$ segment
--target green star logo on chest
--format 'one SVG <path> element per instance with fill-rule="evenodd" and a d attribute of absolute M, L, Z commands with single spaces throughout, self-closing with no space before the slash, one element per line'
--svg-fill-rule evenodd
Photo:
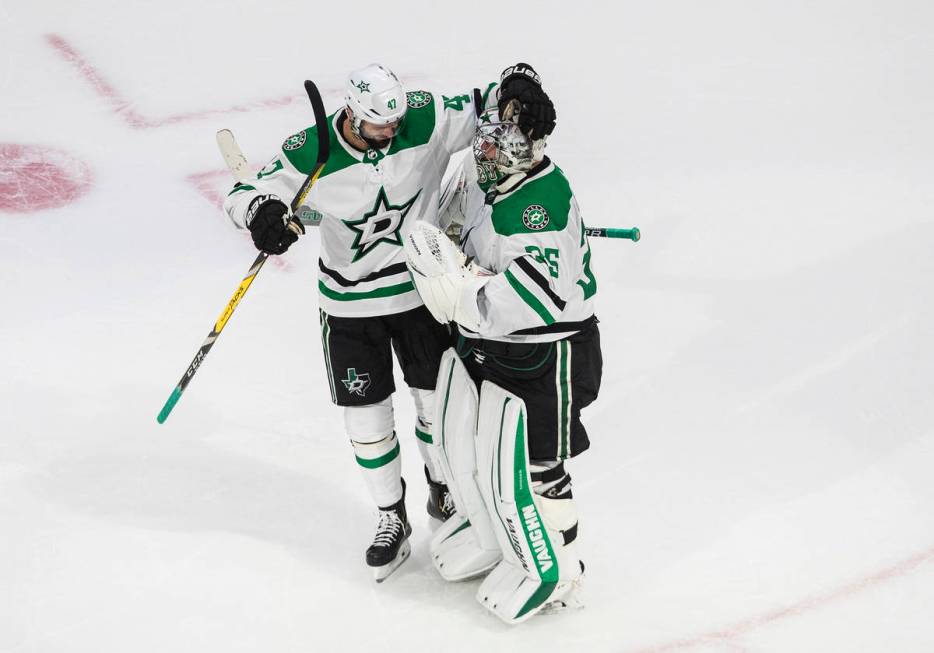
<path fill-rule="evenodd" d="M 355 262 L 372 251 L 381 243 L 402 247 L 400 231 L 406 217 L 420 194 L 421 189 L 407 201 L 399 205 L 391 204 L 383 187 L 381 186 L 373 208 L 358 220 L 343 220 L 344 224 L 356 233 L 351 247 L 355 253 L 351 262 Z"/>

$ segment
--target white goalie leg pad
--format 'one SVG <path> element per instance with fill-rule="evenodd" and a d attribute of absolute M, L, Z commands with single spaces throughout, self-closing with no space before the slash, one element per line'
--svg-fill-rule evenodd
<path fill-rule="evenodd" d="M 434 438 L 439 452 L 439 462 L 458 511 L 434 533 L 430 546 L 433 563 L 442 577 L 450 581 L 462 580 L 486 573 L 501 560 L 501 549 L 496 539 L 491 520 L 476 481 L 476 455 L 475 442 L 478 405 L 476 387 L 453 348 L 442 356 L 436 393 Z"/>
<path fill-rule="evenodd" d="M 477 600 L 506 623 L 518 623 L 534 615 L 550 604 L 563 601 L 576 590 L 583 572 L 572 544 L 576 536 L 576 516 L 571 498 L 547 499 L 533 492 L 532 473 L 544 470 L 533 470 L 528 460 L 526 407 L 519 397 L 486 380 L 482 385 L 478 423 L 477 457 L 479 485 L 490 514 L 494 516 L 494 528 L 503 553 L 503 559 L 484 581 L 477 592 Z"/>
<path fill-rule="evenodd" d="M 377 506 L 386 507 L 396 503 L 402 496 L 400 447 L 393 426 L 392 397 L 388 398 L 380 403 L 364 406 L 349 406 L 344 408 L 345 429 L 353 447 L 356 461 L 372 498 Z"/>
<path fill-rule="evenodd" d="M 533 461 L 530 466 L 534 499 L 539 509 L 543 524 L 549 537 L 555 548 L 559 570 L 559 579 L 558 584 L 542 607 L 541 612 L 549 612 L 568 607 L 583 607 L 580 591 L 583 575 L 583 566 L 577 551 L 578 517 L 576 507 L 572 497 L 570 486 L 570 478 L 564 470 L 563 464 L 555 461 L 541 467 Z"/>

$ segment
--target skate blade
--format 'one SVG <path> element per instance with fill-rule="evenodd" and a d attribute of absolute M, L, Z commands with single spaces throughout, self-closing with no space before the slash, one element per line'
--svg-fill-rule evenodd
<path fill-rule="evenodd" d="M 377 583 L 381 583 L 389 576 L 410 556 L 411 548 L 408 539 L 402 543 L 395 558 L 389 563 L 379 567 L 372 567 L 374 576 Z"/>

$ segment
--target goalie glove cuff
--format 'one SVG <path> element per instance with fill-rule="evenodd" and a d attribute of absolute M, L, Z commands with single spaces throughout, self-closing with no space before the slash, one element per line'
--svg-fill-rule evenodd
<path fill-rule="evenodd" d="M 506 86 L 512 80 L 516 78 L 523 78 L 531 80 L 541 88 L 541 78 L 531 65 L 520 62 L 503 70 L 500 77 L 500 87 Z"/>
<path fill-rule="evenodd" d="M 556 121 L 556 115 L 553 103 L 543 89 L 540 76 L 531 66 L 525 63 L 519 63 L 505 69 L 502 74 L 497 99 L 498 114 L 502 120 L 514 120 L 523 132 L 534 141 L 542 139 L 553 132 Z"/>

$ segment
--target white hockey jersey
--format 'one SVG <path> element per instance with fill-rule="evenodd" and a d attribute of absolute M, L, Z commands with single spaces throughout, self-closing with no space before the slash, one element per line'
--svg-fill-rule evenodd
<path fill-rule="evenodd" d="M 318 285 L 320 306 L 328 314 L 346 317 L 386 315 L 406 311 L 422 304 L 407 271 L 401 242 L 417 218 L 437 224 L 441 181 L 452 154 L 470 145 L 475 134 L 478 111 L 495 102 L 492 83 L 485 90 L 451 97 L 423 91 L 407 92 L 407 112 L 401 128 L 385 149 L 361 152 L 351 147 L 340 133 L 343 109 L 327 117 L 330 142 L 329 159 L 298 214 L 312 210 L 314 217 L 321 220 Z M 225 200 L 224 210 L 237 226 L 244 229 L 248 204 L 259 195 L 275 194 L 288 205 L 317 160 L 317 125 L 287 138 L 280 153 L 248 183 L 236 185 Z"/>
<path fill-rule="evenodd" d="M 516 342 L 538 342 L 559 340 L 581 330 L 593 316 L 597 282 L 590 265 L 591 253 L 576 199 L 563 172 L 547 158 L 526 175 L 510 177 L 493 187 L 485 180 L 482 167 L 478 169 L 481 179 L 469 179 L 460 244 L 464 252 L 478 265 L 495 274 L 477 295 L 482 321 L 477 333 L 459 326 L 462 336 Z"/>

